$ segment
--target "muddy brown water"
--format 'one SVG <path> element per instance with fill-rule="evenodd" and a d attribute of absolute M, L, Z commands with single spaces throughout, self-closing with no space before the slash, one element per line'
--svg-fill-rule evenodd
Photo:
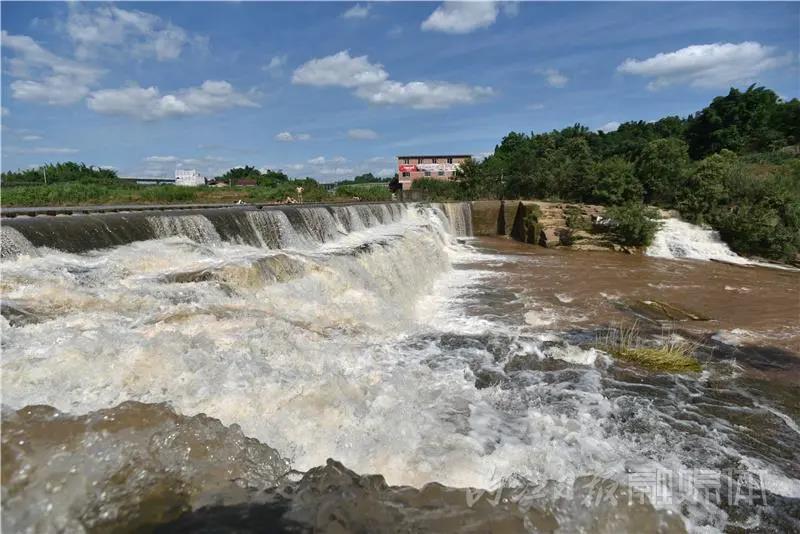
<path fill-rule="evenodd" d="M 600 251 L 585 252 L 532 247 L 509 239 L 484 237 L 476 241 L 477 248 L 509 257 L 510 261 L 496 262 L 488 260 L 484 266 L 504 272 L 505 290 L 532 299 L 551 312 L 549 328 L 604 326 L 629 322 L 633 319 L 700 334 L 718 334 L 718 338 L 743 346 L 754 345 L 779 347 L 800 357 L 800 272 L 756 266 L 743 266 L 703 260 L 674 260 Z M 707 320 L 665 320 L 637 312 L 635 304 L 642 301 L 657 301 L 667 303 L 695 314 Z"/>

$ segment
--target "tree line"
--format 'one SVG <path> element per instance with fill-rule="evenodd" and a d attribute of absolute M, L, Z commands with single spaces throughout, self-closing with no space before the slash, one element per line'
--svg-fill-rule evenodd
<path fill-rule="evenodd" d="M 639 121 L 626 122 L 613 132 L 592 131 L 581 124 L 546 133 L 508 133 L 484 161 L 469 160 L 460 167 L 460 181 L 441 184 L 426 180 L 413 184 L 442 196 L 465 199 L 490 198 L 536 198 L 619 206 L 644 218 L 646 204 L 678 209 L 683 217 L 694 222 L 712 225 L 735 252 L 775 259 L 794 260 L 800 247 L 800 100 L 783 101 L 771 90 L 753 85 L 743 91 L 732 88 L 727 95 L 715 98 L 707 107 L 687 117 L 669 116 L 653 122 Z"/>

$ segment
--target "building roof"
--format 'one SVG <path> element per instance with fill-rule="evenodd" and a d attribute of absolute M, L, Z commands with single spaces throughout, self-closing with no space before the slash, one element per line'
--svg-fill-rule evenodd
<path fill-rule="evenodd" d="M 446 155 L 405 155 L 397 156 L 398 159 L 402 159 L 409 158 L 407 159 L 422 158 L 468 158 L 473 157 L 469 154 L 448 154 Z"/>

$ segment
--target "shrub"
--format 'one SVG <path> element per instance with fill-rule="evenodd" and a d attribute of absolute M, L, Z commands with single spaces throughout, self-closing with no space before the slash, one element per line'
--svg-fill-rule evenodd
<path fill-rule="evenodd" d="M 637 201 L 641 202 L 643 191 L 641 184 L 637 181 L 633 174 L 633 166 L 620 157 L 613 157 L 595 164 L 592 171 L 594 184 L 592 194 L 595 200 L 604 204 L 614 205 Z"/>
<path fill-rule="evenodd" d="M 468 195 L 466 190 L 462 183 L 457 181 L 450 181 L 427 178 L 416 180 L 412 183 L 412 189 L 417 190 L 421 190 L 427 192 L 430 196 L 429 200 L 434 201 L 459 200 L 467 200 Z"/>
<path fill-rule="evenodd" d="M 613 206 L 606 211 L 607 215 L 612 221 L 610 227 L 612 236 L 616 242 L 626 246 L 648 246 L 652 241 L 660 224 L 655 220 L 657 213 L 651 208 L 647 207 L 641 203 L 629 203 L 621 206 Z"/>
<path fill-rule="evenodd" d="M 380 185 L 361 186 L 347 185 L 339 186 L 336 190 L 336 197 L 350 198 L 357 197 L 362 200 L 373 201 L 382 201 L 391 200 L 392 196 L 391 192 L 386 186 Z"/>

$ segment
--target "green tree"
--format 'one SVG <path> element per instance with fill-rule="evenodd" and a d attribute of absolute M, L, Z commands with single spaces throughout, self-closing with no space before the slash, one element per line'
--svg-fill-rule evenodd
<path fill-rule="evenodd" d="M 700 162 L 694 172 L 690 174 L 678 197 L 678 206 L 683 216 L 694 222 L 702 223 L 711 221 L 728 196 L 725 184 L 732 172 L 737 159 L 734 153 L 724 149 L 721 153 L 712 155 Z"/>
<path fill-rule="evenodd" d="M 595 201 L 604 204 L 617 205 L 632 202 L 641 202 L 643 191 L 641 184 L 635 178 L 633 172 L 633 165 L 620 157 L 613 157 L 595 164 L 592 171 L 592 196 Z"/>
<path fill-rule="evenodd" d="M 660 224 L 656 221 L 657 213 L 640 202 L 631 202 L 620 206 L 614 206 L 608 209 L 606 214 L 611 220 L 611 232 L 616 242 L 628 246 L 648 246 L 652 241 Z"/>
<path fill-rule="evenodd" d="M 674 200 L 675 192 L 683 188 L 690 162 L 688 152 L 688 145 L 680 139 L 674 138 L 663 138 L 649 142 L 644 148 L 635 163 L 634 174 L 643 187 L 645 201 L 658 203 L 664 205 L 671 205 Z"/>

